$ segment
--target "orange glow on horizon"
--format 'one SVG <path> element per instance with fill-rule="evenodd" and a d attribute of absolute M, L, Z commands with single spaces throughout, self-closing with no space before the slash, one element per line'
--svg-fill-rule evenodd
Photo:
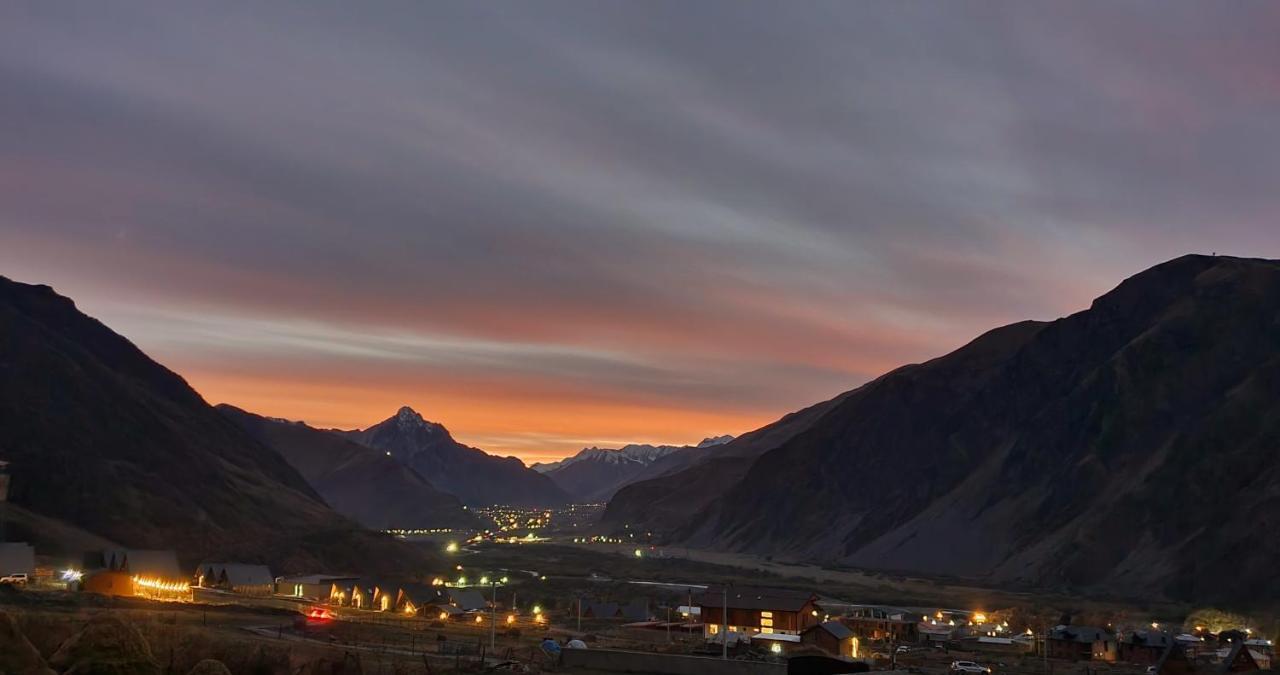
<path fill-rule="evenodd" d="M 348 383 L 286 379 L 266 374 L 257 377 L 184 369 L 186 380 L 210 403 L 227 403 L 259 415 L 302 421 L 315 428 L 363 429 L 390 417 L 403 405 L 411 406 L 429 420 L 443 424 L 458 441 L 496 455 L 518 457 L 527 464 L 559 460 L 589 446 L 616 447 L 632 442 L 663 444 L 694 444 L 707 437 L 728 434 L 737 435 L 770 423 L 789 410 L 744 412 L 695 410 L 573 397 L 533 397 L 499 391 L 482 392 L 454 391 L 423 396 L 422 392 L 389 388 L 369 389 Z"/>

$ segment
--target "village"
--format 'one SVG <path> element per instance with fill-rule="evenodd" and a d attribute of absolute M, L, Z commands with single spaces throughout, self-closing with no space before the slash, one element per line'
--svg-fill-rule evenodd
<path fill-rule="evenodd" d="M 867 602 L 793 579 L 726 576 L 720 568 L 670 558 L 662 547 L 584 534 L 592 509 L 574 507 L 557 510 L 496 508 L 485 511 L 495 526 L 474 533 L 443 529 L 397 532 L 400 536 L 440 550 L 449 565 L 412 579 L 375 578 L 345 571 L 280 572 L 260 564 L 216 559 L 183 565 L 174 551 L 121 549 L 91 551 L 74 560 L 50 560 L 25 543 L 0 543 L 1 607 L 61 606 L 163 611 L 207 625 L 210 610 L 235 619 L 226 628 L 267 648 L 313 649 L 339 660 L 413 663 L 429 672 L 487 670 L 662 673 L 905 672 L 924 674 L 1141 673 L 1145 675 L 1183 675 L 1271 670 L 1274 638 L 1248 625 L 1168 625 L 1159 617 L 1127 613 L 1060 616 L 1027 605 L 1003 607 L 898 606 Z M 640 577 L 661 568 L 686 570 L 694 578 Z M 587 551 L 588 566 L 571 564 L 578 551 Z M 608 552 L 594 552 L 593 544 L 610 544 Z M 548 565 L 530 569 L 540 559 Z"/>

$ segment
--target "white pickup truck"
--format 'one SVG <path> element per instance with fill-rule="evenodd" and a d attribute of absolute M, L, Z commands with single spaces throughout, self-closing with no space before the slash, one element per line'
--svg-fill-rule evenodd
<path fill-rule="evenodd" d="M 14 573 L 16 574 L 11 574 L 0 577 L 0 584 L 25 585 L 29 582 L 29 578 L 27 573 Z"/>

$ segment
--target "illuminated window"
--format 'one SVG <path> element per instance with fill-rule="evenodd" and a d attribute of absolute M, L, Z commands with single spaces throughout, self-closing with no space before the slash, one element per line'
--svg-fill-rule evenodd
<path fill-rule="evenodd" d="M 763 618 L 772 618 L 774 614 L 770 611 L 762 611 L 759 615 Z"/>
<path fill-rule="evenodd" d="M 763 618 L 759 621 L 761 626 L 769 627 L 773 626 L 773 620 L 769 618 Z"/>
<path fill-rule="evenodd" d="M 708 632 L 713 635 L 718 634 L 719 630 L 719 626 L 716 624 L 708 624 Z"/>
<path fill-rule="evenodd" d="M 774 632 L 772 628 L 768 627 L 761 627 L 760 632 L 763 634 L 771 634 Z"/>

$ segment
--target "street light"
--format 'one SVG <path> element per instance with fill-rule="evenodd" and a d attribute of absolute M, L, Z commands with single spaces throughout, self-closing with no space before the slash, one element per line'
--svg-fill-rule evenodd
<path fill-rule="evenodd" d="M 491 585 L 491 630 L 490 653 L 494 652 L 496 648 L 496 632 L 497 618 L 496 614 L 497 606 L 497 599 L 496 590 L 499 584 L 505 584 L 509 581 L 505 575 L 500 578 L 491 578 L 487 575 L 481 577 L 481 584 L 488 583 Z"/>

